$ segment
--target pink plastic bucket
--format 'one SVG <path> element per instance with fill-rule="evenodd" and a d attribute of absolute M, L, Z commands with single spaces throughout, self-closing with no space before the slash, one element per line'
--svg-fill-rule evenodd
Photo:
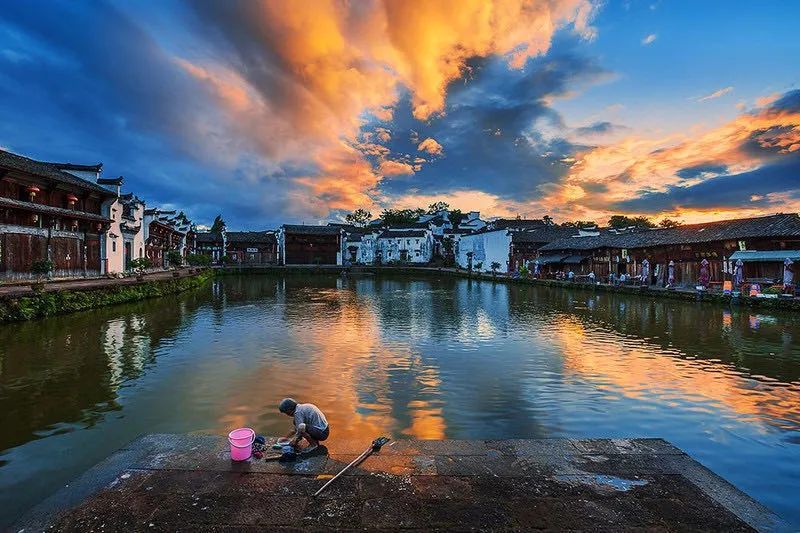
<path fill-rule="evenodd" d="M 243 461 L 249 459 L 252 454 L 252 446 L 255 439 L 255 431 L 250 428 L 241 428 L 233 430 L 229 433 L 228 438 L 230 445 L 230 449 L 231 459 L 235 461 Z"/>

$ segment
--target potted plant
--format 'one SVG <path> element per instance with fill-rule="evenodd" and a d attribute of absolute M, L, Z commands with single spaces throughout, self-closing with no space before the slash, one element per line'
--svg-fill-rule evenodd
<path fill-rule="evenodd" d="M 497 278 L 496 277 L 497 271 L 500 267 L 500 263 L 498 262 L 492 262 L 490 266 L 492 271 L 493 277 Z"/>
<path fill-rule="evenodd" d="M 45 280 L 53 269 L 54 265 L 53 261 L 46 259 L 35 261 L 31 264 L 31 272 L 36 275 L 36 281 L 31 284 L 31 288 L 36 292 L 39 292 L 43 290 L 45 284 Z"/>

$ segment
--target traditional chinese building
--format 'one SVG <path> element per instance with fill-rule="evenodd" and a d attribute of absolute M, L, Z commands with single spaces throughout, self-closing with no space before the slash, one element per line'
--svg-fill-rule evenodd
<path fill-rule="evenodd" d="M 257 265 L 272 264 L 276 263 L 278 258 L 277 239 L 274 231 L 248 231 L 246 232 L 227 232 L 227 255 L 235 262 L 245 265 Z"/>
<path fill-rule="evenodd" d="M 43 162 L 0 150 L 0 276 L 8 278 L 30 278 L 32 262 L 49 259 L 54 263 L 53 277 L 99 275 L 102 267 L 101 244 L 112 220 L 104 212 L 115 197 L 114 193 L 81 176 L 98 176 L 103 165 L 79 165 Z"/>
<path fill-rule="evenodd" d="M 151 262 L 153 267 L 160 268 L 168 268 L 168 252 L 176 251 L 185 256 L 186 238 L 187 232 L 179 230 L 179 223 L 169 215 L 175 215 L 175 211 L 164 211 L 157 209 L 144 209 L 145 237 L 145 255 Z"/>
<path fill-rule="evenodd" d="M 133 259 L 142 258 L 145 252 L 144 223 L 144 217 L 145 203 L 140 199 L 131 193 L 122 194 L 121 191 L 124 180 L 121 176 L 116 178 L 98 178 L 97 183 L 115 194 L 115 199 L 109 204 L 108 215 L 112 222 L 101 243 L 102 255 L 102 273 L 118 273 L 130 270 L 130 264 Z"/>
<path fill-rule="evenodd" d="M 434 248 L 434 237 L 432 229 L 419 229 L 389 228 L 378 235 L 376 242 L 376 260 L 384 264 L 395 262 L 404 263 L 427 263 L 432 260 Z"/>
<path fill-rule="evenodd" d="M 219 263 L 225 255 L 226 245 L 226 232 L 197 232 L 195 239 L 196 244 L 195 247 L 196 253 L 207 256 L 211 258 L 212 263 Z"/>
<path fill-rule="evenodd" d="M 511 231 L 510 260 L 509 270 L 514 271 L 518 271 L 521 267 L 525 266 L 530 269 L 530 263 L 536 260 L 539 255 L 539 248 L 556 240 L 578 235 L 580 230 L 574 227 L 564 227 L 556 225 L 534 225 L 529 229 L 525 229 L 517 231 Z"/>
<path fill-rule="evenodd" d="M 675 285 L 691 285 L 697 282 L 702 261 L 707 259 L 711 281 L 722 281 L 727 273 L 730 280 L 730 262 L 738 257 L 745 257 L 744 274 L 746 278 L 780 279 L 783 269 L 783 256 L 793 256 L 800 247 L 800 217 L 796 214 L 778 214 L 768 216 L 720 221 L 679 226 L 675 228 L 637 229 L 619 232 L 605 231 L 596 236 L 580 236 L 557 240 L 540 248 L 540 263 L 556 257 L 581 256 L 598 278 L 607 277 L 610 272 L 632 276 L 640 275 L 643 260 L 648 259 L 649 275 L 646 283 L 665 283 L 669 262 L 674 264 Z M 743 251 L 774 252 L 770 254 L 736 254 Z"/>
<path fill-rule="evenodd" d="M 339 265 L 343 264 L 344 249 L 344 230 L 336 226 L 288 225 L 282 225 L 278 234 L 278 247 L 281 264 L 302 264 Z"/>

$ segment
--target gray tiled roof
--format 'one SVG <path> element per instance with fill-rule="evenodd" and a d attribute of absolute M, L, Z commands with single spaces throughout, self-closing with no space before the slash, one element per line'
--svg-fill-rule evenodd
<path fill-rule="evenodd" d="M 276 243 L 276 237 L 274 233 L 270 231 L 246 231 L 244 232 L 227 232 L 226 236 L 228 243 Z"/>
<path fill-rule="evenodd" d="M 538 227 L 528 230 L 516 231 L 512 232 L 512 242 L 527 243 L 548 243 L 560 239 L 578 235 L 579 231 L 576 227 L 566 227 L 554 225 L 548 225 L 546 226 Z"/>
<path fill-rule="evenodd" d="M 82 211 L 73 210 L 51 206 L 22 201 L 4 197 L 0 197 L 0 207 L 5 207 L 19 209 L 23 209 L 35 212 L 71 218 L 78 218 L 103 222 L 111 222 L 111 219 L 101 215 Z"/>
<path fill-rule="evenodd" d="M 282 226 L 282 227 L 286 233 L 300 234 L 331 235 L 337 235 L 342 232 L 342 228 L 337 226 L 300 225 L 294 225 L 286 224 Z"/>
<path fill-rule="evenodd" d="M 681 226 L 674 228 L 645 229 L 628 233 L 618 234 L 607 231 L 596 237 L 576 237 L 560 239 L 543 246 L 540 250 L 588 250 L 600 248 L 624 248 L 629 249 L 732 240 L 777 237 L 800 238 L 800 216 L 793 213 L 750 218 L 736 219 Z"/>
<path fill-rule="evenodd" d="M 425 230 L 409 229 L 399 230 L 385 231 L 380 234 L 378 238 L 404 238 L 415 237 L 417 238 L 426 237 L 427 233 Z"/>
<path fill-rule="evenodd" d="M 38 161 L 2 150 L 0 150 L 0 168 L 4 168 L 34 175 L 44 178 L 53 180 L 61 183 L 71 185 L 107 196 L 114 196 L 115 193 L 96 184 L 59 169 L 55 164 Z M 71 165 L 74 167 L 78 165 Z"/>
<path fill-rule="evenodd" d="M 496 229 L 525 229 L 539 227 L 546 225 L 542 219 L 505 219 L 501 218 L 490 222 L 489 225 Z"/>
<path fill-rule="evenodd" d="M 196 234 L 195 239 L 197 243 L 222 243 L 222 238 L 220 232 L 200 232 Z"/>

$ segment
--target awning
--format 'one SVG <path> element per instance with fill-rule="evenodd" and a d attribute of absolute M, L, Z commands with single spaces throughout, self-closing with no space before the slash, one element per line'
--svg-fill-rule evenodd
<path fill-rule="evenodd" d="M 782 262 L 788 258 L 794 261 L 800 261 L 800 250 L 770 250 L 766 251 L 737 251 L 732 254 L 729 259 L 733 261 L 740 260 L 744 262 Z"/>
<path fill-rule="evenodd" d="M 541 265 L 555 263 L 560 263 L 567 256 L 563 254 L 559 254 L 557 255 L 552 255 L 540 256 L 536 261 Z"/>
<path fill-rule="evenodd" d="M 572 255 L 563 259 L 562 262 L 566 264 L 579 264 L 581 263 L 588 258 L 588 256 L 576 255 Z"/>

